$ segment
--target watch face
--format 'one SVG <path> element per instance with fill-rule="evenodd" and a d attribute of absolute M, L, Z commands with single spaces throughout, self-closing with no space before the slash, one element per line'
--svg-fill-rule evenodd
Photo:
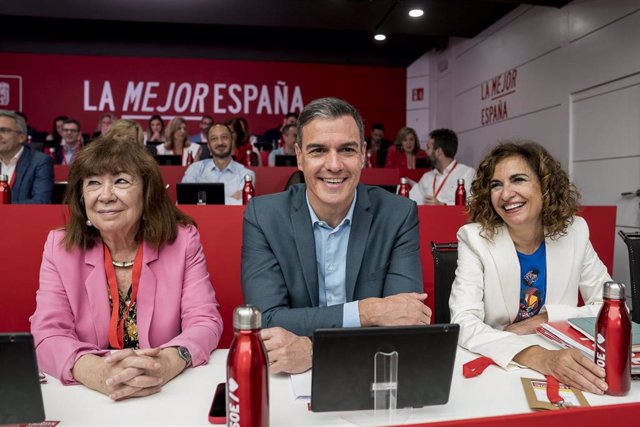
<path fill-rule="evenodd" d="M 192 358 L 190 353 L 188 349 L 187 348 L 183 346 L 182 346 L 177 347 L 177 348 L 179 356 L 187 363 L 188 368 L 191 364 Z"/>

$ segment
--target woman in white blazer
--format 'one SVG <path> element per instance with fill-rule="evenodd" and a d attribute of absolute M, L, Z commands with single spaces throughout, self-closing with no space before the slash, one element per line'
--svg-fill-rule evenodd
<path fill-rule="evenodd" d="M 602 285 L 611 278 L 590 243 L 588 226 L 582 218 L 576 216 L 578 193 L 559 163 L 541 146 L 533 142 L 517 143 L 508 142 L 497 145 L 481 162 L 471 188 L 470 222 L 458 231 L 458 264 L 449 302 L 452 322 L 461 324 L 460 345 L 472 351 L 491 358 L 502 368 L 523 366 L 554 376 L 564 383 L 591 392 L 601 394 L 607 389 L 603 371 L 577 350 L 571 349 L 554 351 L 535 345 L 521 335 L 535 333 L 535 327 L 544 322 L 583 316 L 596 316 L 602 302 Z M 577 307 L 579 292 L 585 303 L 583 307 Z"/>

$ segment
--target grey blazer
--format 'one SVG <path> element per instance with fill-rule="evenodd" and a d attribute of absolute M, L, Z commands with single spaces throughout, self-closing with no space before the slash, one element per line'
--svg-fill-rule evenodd
<path fill-rule="evenodd" d="M 245 303 L 258 305 L 263 314 L 263 327 L 280 326 L 298 335 L 311 336 L 316 328 L 342 327 L 343 304 L 319 308 L 319 290 L 314 235 L 305 195 L 307 186 L 299 184 L 284 192 L 255 198 L 250 201 L 244 213 L 242 257 L 242 285 Z M 382 188 L 358 185 L 347 253 L 346 282 L 347 302 L 373 297 L 382 297 L 407 292 L 423 292 L 422 271 L 419 256 L 419 234 L 416 202 L 392 194 Z"/>

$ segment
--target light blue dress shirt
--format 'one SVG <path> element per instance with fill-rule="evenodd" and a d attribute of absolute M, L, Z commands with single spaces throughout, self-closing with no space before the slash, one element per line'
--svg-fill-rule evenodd
<path fill-rule="evenodd" d="M 188 167 L 181 182 L 186 183 L 225 183 L 225 205 L 242 205 L 242 198 L 238 199 L 233 198 L 232 195 L 243 189 L 244 183 L 244 177 L 249 174 L 252 178 L 255 189 L 256 180 L 255 172 L 232 160 L 225 169 L 221 170 L 216 166 L 212 159 L 206 159 L 194 163 Z"/>
<path fill-rule="evenodd" d="M 310 215 L 313 228 L 315 244 L 319 291 L 319 306 L 328 306 L 343 304 L 343 327 L 360 327 L 358 301 L 346 302 L 346 261 L 352 218 L 357 195 L 357 191 L 346 216 L 337 227 L 331 228 L 326 222 L 319 219 L 310 205 L 307 192 L 306 200 Z"/>

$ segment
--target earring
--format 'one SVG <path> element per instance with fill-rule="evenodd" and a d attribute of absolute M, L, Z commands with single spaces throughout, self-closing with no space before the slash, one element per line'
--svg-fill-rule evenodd
<path fill-rule="evenodd" d="M 87 219 L 86 224 L 88 227 L 94 226 L 93 225 L 90 220 L 88 220 Z"/>

